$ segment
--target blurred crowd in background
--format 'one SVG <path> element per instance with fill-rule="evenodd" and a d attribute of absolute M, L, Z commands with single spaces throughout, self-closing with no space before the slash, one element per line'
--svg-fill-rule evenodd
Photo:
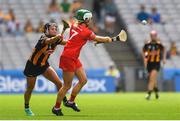
<path fill-rule="evenodd" d="M 92 28 L 95 33 L 97 33 L 99 32 L 99 28 L 104 30 L 110 33 L 113 33 L 114 31 L 114 24 L 116 20 L 116 9 L 112 0 L 94 0 L 93 5 L 92 11 L 94 12 L 93 20 L 92 24 Z M 14 36 L 19 36 L 24 34 L 25 33 L 38 32 L 36 33 L 42 32 L 42 28 L 44 24 L 44 22 L 43 20 L 39 20 L 39 25 L 35 27 L 32 23 L 31 20 L 32 19 L 27 19 L 25 24 L 23 25 L 17 20 L 15 14 L 14 15 L 14 10 L 10 8 L 8 12 L 9 13 L 5 13 L 0 7 L 0 28 L 6 31 L 4 32 L 6 33 L 1 33 L 4 31 L 0 31 L 0 36 L 2 36 L 2 34 L 6 34 Z M 57 2 L 57 0 L 51 0 L 51 1 L 47 7 L 47 10 L 45 10 L 50 19 L 51 22 L 55 22 L 59 23 L 61 19 L 69 20 L 69 22 L 73 22 L 74 21 L 73 17 L 76 10 L 83 8 L 84 8 L 84 5 L 83 0 L 75 0 L 72 2 L 67 1 L 69 0 L 64 0 L 60 3 Z"/>
<path fill-rule="evenodd" d="M 5 29 L 6 34 L 8 34 L 14 36 L 14 35 L 17 36 L 21 35 L 25 33 L 38 32 L 36 33 L 42 32 L 42 28 L 44 24 L 44 22 L 43 20 L 39 20 L 39 25 L 36 27 L 34 27 L 31 21 L 31 19 L 27 19 L 25 24 L 23 25 L 16 20 L 16 15 L 15 17 L 14 11 L 13 9 L 9 9 L 8 13 L 4 13 L 0 7 L 0 25 L 2 29 Z M 82 8 L 83 3 L 82 0 L 74 0 L 73 3 L 69 3 L 67 0 L 63 0 L 61 3 L 57 3 L 57 1 L 55 0 L 51 0 L 51 1 L 47 7 L 46 13 L 48 14 L 51 19 L 50 21 L 59 23 L 60 19 L 67 19 L 71 20 L 73 15 L 76 10 Z M 2 32 L 0 32 L 0 35 L 2 35 Z"/>
<path fill-rule="evenodd" d="M 116 6 L 114 4 L 113 0 L 94 0 L 92 4 L 93 20 L 92 25 L 91 27 L 94 32 L 98 34 L 99 30 L 103 30 L 108 33 L 110 34 L 114 33 L 116 20 L 117 20 L 117 14 L 118 14 Z M 0 36 L 4 35 L 3 34 L 7 35 L 16 36 L 20 36 L 24 34 L 25 33 L 30 33 L 35 32 L 39 33 L 43 31 L 42 30 L 44 24 L 44 20 L 39 20 L 39 22 L 38 26 L 34 26 L 31 21 L 31 19 L 27 19 L 25 23 L 26 24 L 21 24 L 16 18 L 15 13 L 14 15 L 14 10 L 10 8 L 8 12 L 6 14 L 0 7 Z M 70 1 L 66 0 L 62 0 L 62 2 L 57 2 L 57 0 L 51 0 L 51 1 L 47 7 L 46 12 L 49 17 L 51 22 L 55 22 L 59 23 L 61 19 L 63 19 L 67 20 L 72 23 L 74 21 L 73 17 L 76 10 L 83 8 L 85 7 L 83 0 L 74 0 L 70 2 Z M 156 7 L 152 7 L 151 9 L 151 13 L 146 12 L 146 6 L 142 4 L 141 3 L 140 8 L 140 9 L 136 16 L 136 21 L 138 22 L 142 22 L 142 20 L 146 20 L 150 24 L 154 24 L 152 23 L 159 24 L 165 24 L 164 20 L 162 20 L 161 13 L 159 13 Z M 176 43 L 174 42 L 173 41 L 168 51 L 168 58 L 179 54 L 179 52 L 177 52 Z"/>
<path fill-rule="evenodd" d="M 159 13 L 156 7 L 152 6 L 151 11 L 151 13 L 148 13 L 146 10 L 146 6 L 143 4 L 140 5 L 140 9 L 139 11 L 136 15 L 136 22 L 140 23 L 144 20 L 146 20 L 148 24 L 165 24 L 165 22 L 166 21 L 162 20 L 161 13 Z M 171 47 L 167 49 L 167 59 L 169 59 L 173 57 L 174 56 L 180 55 L 179 54 L 179 53 L 176 46 L 176 42 L 172 41 L 170 46 Z M 163 44 L 163 39 L 162 42 Z"/>
<path fill-rule="evenodd" d="M 143 22 L 141 21 L 145 20 L 150 24 L 154 23 L 158 23 L 159 24 L 164 22 L 161 20 L 161 15 L 158 11 L 156 7 L 152 7 L 151 9 L 151 13 L 146 12 L 146 8 L 145 5 L 141 4 L 140 7 L 140 11 L 137 13 L 136 18 L 138 22 Z"/>
<path fill-rule="evenodd" d="M 116 26 L 117 28 L 118 12 L 116 6 L 113 1 L 114 0 L 93 0 L 91 8 L 91 10 L 93 14 L 93 19 L 91 28 L 97 35 L 101 30 L 103 31 L 108 35 L 112 35 L 115 31 Z M 46 21 L 42 19 L 38 21 L 38 25 L 35 26 L 30 18 L 27 19 L 25 23 L 21 23 L 18 21 L 14 11 L 12 8 L 9 8 L 8 12 L 2 10 L 4 9 L 0 8 L 0 36 L 22 36 L 27 33 L 42 33 L 43 29 L 43 27 Z M 75 13 L 78 9 L 85 8 L 86 4 L 83 0 L 61 0 L 61 3 L 57 0 L 50 0 L 50 3 L 46 7 L 44 10 L 48 16 L 49 21 L 52 22 L 60 23 L 62 19 L 68 20 L 71 23 L 75 22 L 74 21 L 74 17 L 73 19 Z M 139 7 L 139 12 L 134 15 L 134 23 L 140 23 L 144 20 L 146 20 L 150 25 L 153 24 L 166 24 L 166 22 L 163 18 L 161 13 L 160 13 L 156 7 L 152 6 L 150 13 L 146 11 L 146 7 L 144 4 L 140 4 Z M 118 91 L 122 89 L 122 75 L 116 67 L 116 65 L 111 64 L 113 65 L 109 65 L 109 67 L 104 75 L 116 77 L 115 78 L 116 91 Z M 172 56 L 179 56 L 180 54 L 177 49 L 176 42 L 172 41 L 170 47 L 171 48 L 166 48 L 167 52 L 167 58 L 170 59 L 174 57 Z M 163 39 L 162 42 L 163 44 Z"/>

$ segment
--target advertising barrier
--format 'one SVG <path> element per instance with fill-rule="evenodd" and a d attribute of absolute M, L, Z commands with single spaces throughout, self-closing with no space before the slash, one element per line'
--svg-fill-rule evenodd
<path fill-rule="evenodd" d="M 12 70 L 10 71 L 0 71 L 0 94 L 5 93 L 24 93 L 24 92 L 26 88 L 26 79 L 21 70 Z M 88 80 L 87 84 L 83 87 L 81 93 L 108 93 L 115 92 L 114 78 L 107 76 L 95 76 L 89 75 L 91 76 L 86 75 L 88 76 Z M 49 81 L 45 78 L 42 76 L 38 76 L 34 90 L 34 93 L 55 93 L 57 92 L 56 87 L 53 83 Z M 76 78 L 74 78 L 73 82 L 73 86 L 78 82 Z M 59 77 L 63 77 L 59 74 L 58 72 Z"/>

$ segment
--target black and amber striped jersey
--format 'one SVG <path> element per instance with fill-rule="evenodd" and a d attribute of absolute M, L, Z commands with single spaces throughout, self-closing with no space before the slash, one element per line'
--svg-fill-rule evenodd
<path fill-rule="evenodd" d="M 30 61 L 35 65 L 42 66 L 46 65 L 49 57 L 51 53 L 49 52 L 53 52 L 58 44 L 59 44 L 59 42 L 51 44 L 45 44 L 45 41 L 48 37 L 46 35 L 42 35 L 38 41 L 36 45 L 33 49 L 33 51 L 29 59 L 29 61 Z"/>
<path fill-rule="evenodd" d="M 144 53 L 146 58 L 148 59 L 148 62 L 160 63 L 161 59 L 161 56 L 164 49 L 164 47 L 160 42 L 154 43 L 149 41 L 149 42 L 144 45 L 143 50 Z"/>

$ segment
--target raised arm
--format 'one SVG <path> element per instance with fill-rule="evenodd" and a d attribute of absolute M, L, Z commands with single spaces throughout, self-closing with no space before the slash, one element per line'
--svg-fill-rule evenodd
<path fill-rule="evenodd" d="M 62 41 L 63 37 L 62 38 L 61 34 L 59 34 L 55 36 L 50 38 L 45 39 L 45 44 L 49 44 L 54 43 L 60 41 Z"/>
<path fill-rule="evenodd" d="M 59 44 L 62 45 L 66 45 L 67 41 L 63 39 Z"/>

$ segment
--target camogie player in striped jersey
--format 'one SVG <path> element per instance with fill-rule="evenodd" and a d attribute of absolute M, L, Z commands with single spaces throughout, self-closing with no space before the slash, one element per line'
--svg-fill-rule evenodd
<path fill-rule="evenodd" d="M 165 48 L 157 37 L 157 32 L 154 30 L 150 32 L 150 35 L 151 39 L 144 45 L 143 49 L 143 53 L 144 65 L 148 72 L 148 91 L 146 97 L 147 100 L 149 100 L 151 96 L 152 91 L 156 92 L 155 93 L 155 96 L 157 100 L 159 97 L 158 91 L 157 78 L 158 72 L 160 69 L 160 63 L 162 59 L 164 65 L 166 61 L 166 53 Z M 162 54 L 162 58 L 161 56 Z"/>
<path fill-rule="evenodd" d="M 57 33 L 58 28 L 56 23 L 48 23 L 44 25 L 44 35 L 41 36 L 36 45 L 31 55 L 26 64 L 24 71 L 24 75 L 26 76 L 27 82 L 27 86 L 26 90 L 24 94 L 24 106 L 26 115 L 31 116 L 35 115 L 34 114 L 31 110 L 29 106 L 30 98 L 31 98 L 31 94 L 35 85 L 37 76 L 38 76 L 42 74 L 44 77 L 52 82 L 56 85 L 58 91 L 62 87 L 62 83 L 54 69 L 49 65 L 48 61 L 49 57 L 54 51 L 57 45 L 65 45 L 66 43 L 66 41 L 64 41 L 62 35 Z M 66 101 L 66 97 L 62 100 L 65 101 Z"/>

